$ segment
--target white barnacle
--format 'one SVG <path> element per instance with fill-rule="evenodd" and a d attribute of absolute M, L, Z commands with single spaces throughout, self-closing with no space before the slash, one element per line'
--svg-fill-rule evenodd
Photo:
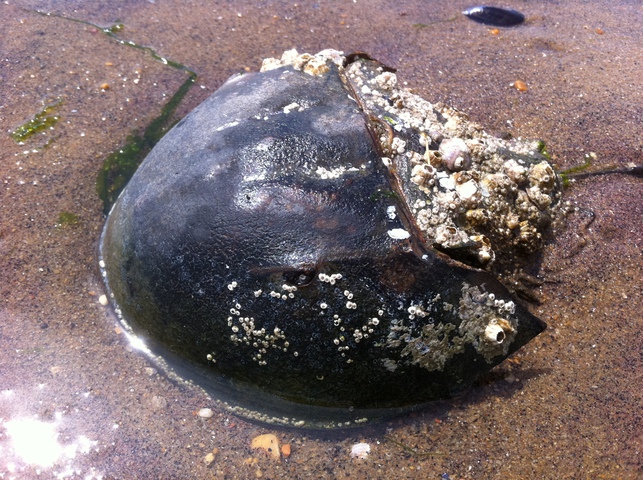
<path fill-rule="evenodd" d="M 401 155 L 405 152 L 406 142 L 401 139 L 398 137 L 394 137 L 392 142 L 391 143 L 391 149 Z"/>
<path fill-rule="evenodd" d="M 428 314 L 427 313 L 420 305 L 413 305 L 407 309 L 408 313 L 412 316 L 417 316 L 424 317 Z"/>
<path fill-rule="evenodd" d="M 504 310 L 507 312 L 511 314 L 514 314 L 515 312 L 515 303 L 512 301 L 508 301 L 505 303 Z"/>
<path fill-rule="evenodd" d="M 487 325 L 484 332 L 485 340 L 493 344 L 497 344 L 498 345 L 502 344 L 506 337 L 506 335 L 504 331 L 500 325 L 493 323 L 489 323 L 491 324 Z"/>
<path fill-rule="evenodd" d="M 387 234 L 388 234 L 390 238 L 397 240 L 402 240 L 406 239 L 410 237 L 410 233 L 406 230 L 401 228 L 396 228 L 388 231 Z"/>
<path fill-rule="evenodd" d="M 227 288 L 231 291 L 233 291 L 238 285 L 236 281 L 234 281 L 227 285 Z"/>

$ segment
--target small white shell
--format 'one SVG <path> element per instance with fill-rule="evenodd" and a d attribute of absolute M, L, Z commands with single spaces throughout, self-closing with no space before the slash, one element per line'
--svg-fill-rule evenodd
<path fill-rule="evenodd" d="M 459 138 L 446 138 L 440 144 L 439 151 L 442 156 L 443 165 L 450 171 L 455 171 L 468 170 L 471 166 L 470 152 L 465 142 Z"/>
<path fill-rule="evenodd" d="M 366 459 L 369 454 L 371 449 L 369 444 L 365 443 L 358 443 L 352 446 L 351 453 L 351 458 Z"/>

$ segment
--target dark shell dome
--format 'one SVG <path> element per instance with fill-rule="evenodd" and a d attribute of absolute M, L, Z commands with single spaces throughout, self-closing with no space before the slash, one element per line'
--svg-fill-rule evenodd
<path fill-rule="evenodd" d="M 272 64 L 263 72 L 233 77 L 164 136 L 142 164 L 111 210 L 101 240 L 101 265 L 108 291 L 124 324 L 183 377 L 192 380 L 240 415 L 268 423 L 314 427 L 344 427 L 372 421 L 460 391 L 542 331 L 546 325 L 513 299 L 491 267 L 484 270 L 453 259 L 434 231 L 418 222 L 418 197 L 424 195 L 439 213 L 441 198 L 411 192 L 413 163 L 395 137 L 427 156 L 432 142 L 437 153 L 442 139 L 431 140 L 410 121 L 400 129 L 401 119 L 358 96 L 346 59 L 335 52 L 325 56 L 300 56 L 292 65 Z M 471 174 L 452 190 L 472 180 L 482 192 L 480 204 L 461 207 L 474 187 L 463 188 L 456 218 L 443 220 L 461 236 L 478 237 L 463 223 L 469 210 L 482 209 L 491 189 L 483 174 Z M 456 169 L 453 158 L 434 171 L 453 169 L 439 179 L 465 174 L 479 162 L 474 151 L 465 167 Z M 350 60 L 375 78 L 387 72 L 373 60 L 357 57 Z M 478 259 L 484 242 L 463 242 L 463 247 Z M 537 156 L 524 164 L 526 186 L 531 166 L 544 160 Z M 512 249 L 513 242 L 498 242 L 502 250 Z M 493 241 L 494 227 L 483 227 Z"/>

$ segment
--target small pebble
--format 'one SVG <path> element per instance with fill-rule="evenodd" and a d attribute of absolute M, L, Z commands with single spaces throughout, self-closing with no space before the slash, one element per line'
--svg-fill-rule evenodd
<path fill-rule="evenodd" d="M 206 466 L 208 466 L 214 462 L 219 453 L 219 449 L 218 448 L 214 448 L 213 450 L 204 457 L 203 461 Z"/>
<path fill-rule="evenodd" d="M 107 296 L 103 294 L 103 295 L 100 296 L 98 300 L 100 304 L 104 306 L 108 305 L 108 301 Z"/>
<path fill-rule="evenodd" d="M 520 80 L 516 80 L 513 84 L 514 87 L 519 91 L 523 92 L 528 90 L 527 84 L 524 81 Z"/>
<path fill-rule="evenodd" d="M 210 418 L 212 417 L 214 413 L 213 413 L 212 409 L 208 408 L 203 408 L 198 411 L 198 416 L 202 417 L 203 418 Z"/>
<path fill-rule="evenodd" d="M 283 444 L 281 448 L 281 452 L 284 457 L 284 458 L 288 458 L 291 454 L 291 448 L 290 444 Z"/>
<path fill-rule="evenodd" d="M 167 406 L 167 401 L 164 397 L 158 396 L 153 396 L 151 400 L 153 410 L 161 410 L 166 408 Z"/>
<path fill-rule="evenodd" d="M 462 12 L 465 15 L 470 19 L 483 24 L 502 27 L 509 27 L 518 25 L 525 21 L 525 18 L 523 14 L 515 10 L 495 7 L 491 6 L 474 6 Z"/>

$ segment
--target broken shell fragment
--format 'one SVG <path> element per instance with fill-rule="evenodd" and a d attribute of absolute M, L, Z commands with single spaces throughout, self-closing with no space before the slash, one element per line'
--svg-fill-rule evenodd
<path fill-rule="evenodd" d="M 252 439 L 251 444 L 251 449 L 259 449 L 264 451 L 275 460 L 279 460 L 281 456 L 280 452 L 279 443 L 277 437 L 273 434 L 262 434 Z"/>
<path fill-rule="evenodd" d="M 499 278 L 506 279 L 540 249 L 560 195 L 557 178 L 532 141 L 505 141 L 491 136 L 454 109 L 432 104 L 399 87 L 395 73 L 365 55 L 344 56 L 329 49 L 313 56 L 289 51 L 280 58 L 265 61 L 261 72 L 234 76 L 178 124 L 152 150 L 115 203 L 104 228 L 100 249 L 104 280 L 125 328 L 137 335 L 179 375 L 203 387 L 233 413 L 262 422 L 300 427 L 345 428 L 379 420 L 460 391 L 546 328 L 544 323 L 519 304 Z"/>
<path fill-rule="evenodd" d="M 351 455 L 350 453 L 351 458 L 366 459 L 370 453 L 371 449 L 370 444 L 361 442 L 353 445 L 351 449 Z"/>

